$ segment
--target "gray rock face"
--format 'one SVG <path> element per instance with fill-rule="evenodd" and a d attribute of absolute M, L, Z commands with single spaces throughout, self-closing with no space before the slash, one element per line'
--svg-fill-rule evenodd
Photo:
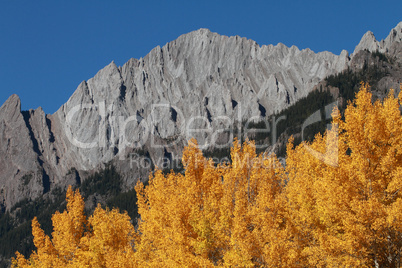
<path fill-rule="evenodd" d="M 396 46 L 400 46 L 398 43 L 402 42 L 402 21 L 396 27 L 391 30 L 389 34 L 385 40 L 377 41 L 373 33 L 369 31 L 364 35 L 360 42 L 356 47 L 353 53 L 353 55 L 362 50 L 367 50 L 371 52 L 378 51 L 382 53 L 393 53 Z"/>
<path fill-rule="evenodd" d="M 289 48 L 282 44 L 262 46 L 251 40 L 237 36 L 231 37 L 221 36 L 204 28 L 184 35 L 162 47 L 156 47 L 142 59 L 131 59 L 120 68 L 113 62 L 100 71 L 92 78 L 81 83 L 67 102 L 54 115 L 47 115 L 40 109 L 21 112 L 19 99 L 14 94 L 0 109 L 0 131 L 1 169 L 0 180 L 2 204 L 8 208 L 24 197 L 33 198 L 57 186 L 63 187 L 74 181 L 69 174 L 72 168 L 82 171 L 91 171 L 112 160 L 122 174 L 127 188 L 131 187 L 138 177 L 147 176 L 148 162 L 144 161 L 144 156 L 149 156 L 156 165 L 160 167 L 162 158 L 176 159 L 181 157 L 181 150 L 189 138 L 195 137 L 204 148 L 228 144 L 232 141 L 226 130 L 246 120 L 258 121 L 261 116 L 268 116 L 287 107 L 308 94 L 319 81 L 332 74 L 340 72 L 349 66 L 350 60 L 347 50 L 338 55 L 327 52 L 315 53 L 308 49 L 300 50 L 294 46 Z M 390 49 L 395 41 L 400 40 L 400 23 L 396 29 L 397 33 L 387 39 L 382 46 Z M 376 43 L 366 35 L 356 49 L 363 49 Z M 27 174 L 33 174 L 28 181 Z"/>
<path fill-rule="evenodd" d="M 316 54 L 308 49 L 300 51 L 296 46 L 289 48 L 281 44 L 274 46 L 260 46 L 253 41 L 245 38 L 222 36 L 205 29 L 201 29 L 182 36 L 161 48 L 157 47 L 142 59 L 132 59 L 120 68 L 113 63 L 107 66 L 93 78 L 81 84 L 68 102 L 59 109 L 54 116 L 63 127 L 66 134 L 62 143 L 68 145 L 67 139 L 73 138 L 77 146 L 73 146 L 60 155 L 61 161 L 65 158 L 78 160 L 75 164 L 78 169 L 90 169 L 95 167 L 101 162 L 111 161 L 117 155 L 125 157 L 128 148 L 141 147 L 145 146 L 154 160 L 163 156 L 165 150 L 178 154 L 172 147 L 182 148 L 183 141 L 195 136 L 205 148 L 212 144 L 217 130 L 232 126 L 235 120 L 241 121 L 253 118 L 257 120 L 261 115 L 268 116 L 290 105 L 300 98 L 306 96 L 317 82 L 329 75 L 343 70 L 348 64 L 348 53 L 345 51 L 339 56 L 326 52 Z M 77 109 L 71 118 L 71 113 Z"/>
<path fill-rule="evenodd" d="M 32 130 L 27 125 L 28 113 L 21 113 L 21 104 L 18 95 L 13 95 L 0 107 L 0 168 L 1 172 L 0 199 L 1 205 L 8 208 L 13 205 L 23 197 L 28 198 L 34 198 L 39 196 L 44 192 L 42 180 L 43 170 L 37 154 L 38 144 L 34 142 Z"/>

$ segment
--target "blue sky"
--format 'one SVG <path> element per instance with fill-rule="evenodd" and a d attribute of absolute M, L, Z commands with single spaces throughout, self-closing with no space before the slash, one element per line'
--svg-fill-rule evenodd
<path fill-rule="evenodd" d="M 105 1 L 99 0 L 77 1 L 73 0 L 65 1 L 0 0 L 0 106 L 13 92 L 20 96 L 23 110 L 42 106 L 46 113 L 54 113 L 72 94 L 81 81 L 90 79 L 99 70 L 114 60 L 117 65 L 122 65 L 131 58 L 142 58 L 153 48 L 158 45 L 162 46 L 175 39 L 180 35 L 201 28 L 207 28 L 222 35 L 238 35 L 252 39 L 261 45 L 276 44 L 281 42 L 288 46 L 295 45 L 301 49 L 308 47 L 316 52 L 328 50 L 338 55 L 344 48 L 351 53 L 365 32 L 371 30 L 379 40 L 384 39 L 392 28 L 402 21 L 402 0 L 360 1 L 349 0 L 327 1 L 323 0 L 317 1 L 235 1 L 208 0 L 198 1 Z"/>

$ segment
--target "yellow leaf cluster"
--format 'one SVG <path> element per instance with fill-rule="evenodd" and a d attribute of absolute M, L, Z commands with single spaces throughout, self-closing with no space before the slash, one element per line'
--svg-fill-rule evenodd
<path fill-rule="evenodd" d="M 87 219 L 84 213 L 84 201 L 77 189 L 75 193 L 70 186 L 66 194 L 67 204 L 67 210 L 62 213 L 57 212 L 53 215 L 52 220 L 53 226 L 52 239 L 44 233 L 35 217 L 32 222 L 32 231 L 34 238 L 34 243 L 37 249 L 27 260 L 17 252 L 16 257 L 13 261 L 13 267 L 137 267 L 133 261 L 133 247 L 135 240 L 135 231 L 128 215 L 120 213 L 115 209 L 111 211 L 102 209 L 99 205 L 91 216 Z"/>
<path fill-rule="evenodd" d="M 400 109 L 402 94 L 395 98 L 393 90 L 384 101 L 372 103 L 372 96 L 364 83 L 354 102 L 349 104 L 343 119 L 338 111 L 334 109 L 332 128 L 323 135 L 317 135 L 312 143 L 304 143 L 294 148 L 292 138 L 288 144 L 286 166 L 282 165 L 275 156 L 257 155 L 253 141 L 246 141 L 242 146 L 236 139 L 233 144 L 230 163 L 215 163 L 210 159 L 204 158 L 195 140 L 191 140 L 183 152 L 184 174 L 171 172 L 165 176 L 159 169 L 149 177 L 149 185 L 137 184 L 136 188 L 140 218 L 138 230 L 134 229 L 127 214 L 120 213 L 116 210 L 105 210 L 98 206 L 92 216 L 87 219 L 83 214 L 84 203 L 80 194 L 69 189 L 67 193 L 67 211 L 55 214 L 52 219 L 54 230 L 51 238 L 45 235 L 35 218 L 31 225 L 37 250 L 27 259 L 18 253 L 12 264 L 16 267 L 202 267 L 401 267 L 402 233 L 402 120 Z"/>
<path fill-rule="evenodd" d="M 286 187 L 286 195 L 289 201 L 290 220 L 295 227 L 296 233 L 301 235 L 298 242 L 302 248 L 301 259 L 305 266 L 316 267 L 401 267 L 402 233 L 402 196 L 400 191 L 402 184 L 402 119 L 400 109 L 402 94 L 395 98 L 393 89 L 384 101 L 372 103 L 372 96 L 367 85 L 363 83 L 354 102 L 349 104 L 342 121 L 338 111 L 333 111 L 333 128 L 322 137 L 318 135 L 312 144 L 299 146 L 294 149 L 289 145 L 286 166 L 289 182 Z M 308 147 L 323 153 L 336 138 L 337 146 L 336 154 L 337 165 L 328 165 L 310 153 Z"/>
<path fill-rule="evenodd" d="M 170 266 L 183 267 L 237 266 L 252 267 L 256 264 L 263 266 L 268 264 L 277 265 L 287 262 L 291 263 L 295 260 L 286 256 L 285 252 L 290 251 L 292 246 L 286 242 L 289 234 L 284 221 L 285 207 L 285 200 L 282 194 L 285 181 L 284 170 L 275 157 L 256 156 L 253 142 L 245 142 L 242 148 L 236 140 L 231 151 L 232 164 L 216 164 L 204 158 L 195 141 L 191 140 L 183 155 L 183 160 L 186 170 L 184 175 L 171 173 L 165 176 L 159 171 L 155 173 L 147 187 L 140 184 L 135 188 L 139 194 L 139 211 L 142 220 L 140 226 L 141 240 L 137 249 L 144 263 L 153 267 Z"/>

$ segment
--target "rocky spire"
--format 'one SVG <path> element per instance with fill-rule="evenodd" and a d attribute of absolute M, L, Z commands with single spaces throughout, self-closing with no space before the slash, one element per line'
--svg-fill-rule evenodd
<path fill-rule="evenodd" d="M 354 56 L 358 51 L 365 50 L 372 52 L 378 51 L 383 53 L 387 53 L 395 42 L 401 42 L 402 40 L 402 22 L 400 22 L 396 27 L 391 30 L 389 34 L 385 40 L 377 41 L 374 35 L 371 31 L 369 31 L 365 34 L 364 35 L 359 43 L 356 47 L 353 53 Z"/>

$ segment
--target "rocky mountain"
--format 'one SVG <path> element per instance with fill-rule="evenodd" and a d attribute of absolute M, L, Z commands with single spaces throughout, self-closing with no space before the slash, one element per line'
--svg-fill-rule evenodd
<path fill-rule="evenodd" d="M 377 41 L 373 33 L 369 31 L 363 36 L 360 42 L 356 47 L 353 53 L 354 55 L 358 52 L 363 50 L 367 50 L 371 52 L 378 51 L 382 53 L 388 53 L 392 54 L 396 56 L 401 54 L 396 53 L 397 49 L 400 53 L 400 43 L 402 40 L 402 22 L 400 22 L 395 28 L 391 30 L 391 31 L 385 40 Z"/>
<path fill-rule="evenodd" d="M 122 175 L 125 189 L 131 188 L 138 178 L 146 178 L 152 164 L 163 168 L 163 159 L 180 159 L 181 150 L 189 138 L 196 137 L 203 149 L 225 146 L 231 142 L 230 132 L 239 129 L 247 121 L 257 122 L 290 106 L 310 93 L 320 81 L 327 77 L 341 72 L 360 61 L 353 60 L 362 50 L 379 51 L 400 59 L 402 23 L 399 23 L 385 40 L 378 42 L 370 32 L 364 35 L 351 57 L 345 50 L 339 56 L 328 52 L 315 53 L 308 49 L 299 50 L 295 45 L 289 48 L 282 44 L 262 46 L 251 40 L 237 36 L 227 37 L 202 29 L 184 35 L 162 47 L 156 47 L 142 59 L 131 59 L 121 67 L 112 62 L 87 81 L 82 82 L 71 97 L 55 114 L 47 115 L 41 108 L 22 112 L 19 97 L 12 95 L 0 109 L 0 205 L 7 210 L 23 198 L 34 199 L 56 188 L 64 188 L 70 184 L 79 184 L 87 175 L 111 161 Z"/>
<path fill-rule="evenodd" d="M 376 92 L 372 92 L 380 98 L 385 97 L 385 90 L 391 88 L 398 90 L 402 81 L 402 22 L 400 22 L 389 34 L 385 40 L 377 41 L 371 32 L 367 32 L 363 37 L 352 55 L 349 65 L 352 70 L 360 70 L 372 66 L 376 66 L 382 72 L 387 74 L 378 81 L 376 88 Z M 371 57 L 369 52 L 376 57 Z"/>

